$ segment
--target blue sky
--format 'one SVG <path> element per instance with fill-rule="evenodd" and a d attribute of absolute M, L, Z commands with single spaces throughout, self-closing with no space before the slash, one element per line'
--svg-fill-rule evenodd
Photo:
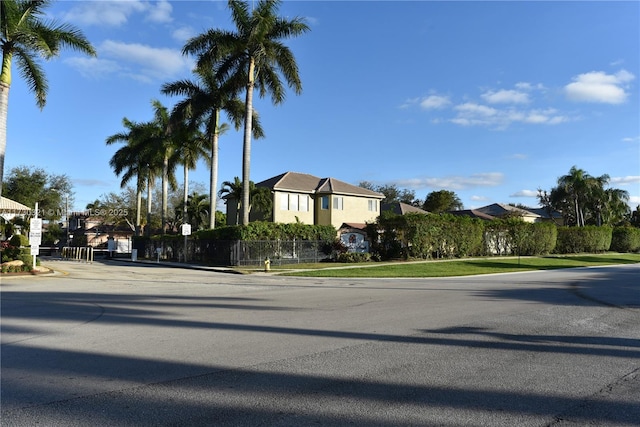
<path fill-rule="evenodd" d="M 610 174 L 612 187 L 628 190 L 633 208 L 640 203 L 640 2 L 446 2 L 424 1 L 398 2 L 284 1 L 280 15 L 305 17 L 312 31 L 288 42 L 298 61 L 304 91 L 298 96 L 289 91 L 285 104 L 274 107 L 268 99 L 256 101 L 267 138 L 253 141 L 251 179 L 256 182 L 290 170 L 357 183 L 367 181 L 412 189 L 421 200 L 431 191 L 454 190 L 468 209 L 496 202 L 537 206 L 536 189 L 549 189 L 574 165 L 595 176 Z M 97 49 L 98 55 L 94 60 L 66 50 L 58 59 L 45 63 L 50 86 L 46 108 L 41 112 L 15 69 L 10 95 L 5 176 L 13 166 L 31 165 L 71 177 L 74 186 L 76 210 L 111 190 L 118 193 L 120 181 L 107 164 L 118 146 L 105 146 L 107 136 L 122 131 L 122 117 L 141 122 L 152 119 L 151 99 L 158 99 L 170 108 L 178 99 L 160 95 L 162 83 L 190 77 L 193 59 L 180 55 L 186 39 L 210 28 L 232 28 L 225 1 L 129 1 L 59 1 L 49 10 L 53 18 L 79 26 Z M 242 132 L 227 132 L 220 141 L 220 182 L 241 175 Z M 190 174 L 191 182 L 208 183 L 208 168 L 202 163 Z"/>

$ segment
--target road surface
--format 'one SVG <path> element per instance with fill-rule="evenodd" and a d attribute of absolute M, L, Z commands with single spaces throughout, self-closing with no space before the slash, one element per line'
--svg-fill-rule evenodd
<path fill-rule="evenodd" d="M 51 262 L 58 275 L 1 279 L 1 426 L 259 426 L 351 425 L 362 426 L 640 426 L 640 265 L 437 279 L 323 279 L 254 275 L 238 275 L 145 265 Z"/>

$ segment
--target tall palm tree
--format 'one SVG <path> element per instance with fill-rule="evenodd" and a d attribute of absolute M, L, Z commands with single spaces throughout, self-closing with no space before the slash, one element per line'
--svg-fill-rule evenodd
<path fill-rule="evenodd" d="M 0 5 L 0 46 L 2 50 L 2 63 L 0 73 L 0 197 L 2 193 L 3 173 L 7 134 L 7 120 L 9 91 L 12 81 L 11 73 L 12 61 L 14 57 L 21 75 L 25 79 L 30 90 L 35 93 L 37 106 L 42 109 L 45 105 L 48 88 L 48 83 L 41 65 L 37 60 L 41 58 L 48 60 L 59 55 L 61 48 L 67 47 L 95 57 L 95 50 L 80 30 L 68 24 L 47 20 L 43 20 L 46 8 L 51 4 L 51 0 L 1 0 Z"/>
<path fill-rule="evenodd" d="M 235 0 L 228 1 L 236 31 L 211 30 L 188 41 L 183 50 L 189 53 L 199 53 L 198 66 L 214 63 L 221 63 L 218 72 L 227 79 L 243 83 L 245 90 L 245 104 L 242 179 L 243 188 L 242 197 L 242 225 L 249 223 L 250 167 L 253 108 L 253 91 L 257 88 L 260 98 L 270 94 L 272 102 L 277 105 L 285 100 L 285 90 L 281 78 L 281 74 L 287 83 L 297 94 L 301 93 L 302 87 L 297 64 L 291 51 L 281 40 L 300 35 L 309 30 L 303 18 L 286 19 L 277 15 L 278 7 L 282 3 L 278 0 L 260 0 L 254 9 L 246 2 Z"/>
<path fill-rule="evenodd" d="M 178 115 L 172 114 L 171 123 L 171 136 L 174 142 L 176 161 L 183 166 L 183 211 L 181 215 L 183 223 L 188 223 L 187 209 L 189 188 L 189 170 L 196 168 L 197 163 L 200 158 L 207 158 L 207 153 L 206 148 L 207 142 L 205 136 L 200 130 L 198 123 L 184 120 L 184 118 Z"/>
<path fill-rule="evenodd" d="M 239 177 L 235 176 L 233 181 L 224 181 L 219 192 L 219 196 L 227 195 L 229 200 L 234 200 L 236 203 L 236 214 L 235 225 L 239 224 L 239 220 L 240 210 L 242 202 L 242 193 L 243 189 L 242 182 Z"/>
<path fill-rule="evenodd" d="M 148 122 L 151 132 L 149 139 L 147 141 L 150 149 L 162 157 L 161 175 L 162 189 L 161 222 L 163 234 L 166 230 L 166 224 L 168 213 L 168 194 L 169 186 L 171 186 L 172 190 L 176 188 L 177 184 L 175 176 L 175 169 L 178 162 L 178 157 L 176 154 L 176 142 L 173 137 L 171 131 L 171 116 L 167 108 L 158 100 L 152 100 L 152 106 L 154 113 L 154 117 L 152 121 Z"/>
<path fill-rule="evenodd" d="M 558 178 L 558 186 L 566 195 L 570 199 L 575 216 L 576 226 L 585 226 L 585 215 L 584 211 L 589 187 L 589 180 L 593 178 L 583 169 L 579 169 L 573 165 L 568 174 Z"/>
<path fill-rule="evenodd" d="M 105 141 L 109 145 L 119 142 L 125 142 L 126 145 L 117 150 L 110 160 L 109 164 L 113 168 L 116 175 L 122 175 L 121 184 L 121 188 L 125 187 L 131 179 L 136 178 L 136 235 L 140 235 L 141 219 L 141 212 L 142 192 L 145 187 L 145 182 L 147 175 L 147 160 L 141 147 L 141 140 L 140 138 L 141 126 L 125 117 L 123 120 L 123 126 L 129 131 L 125 132 L 120 132 L 110 136 Z"/>
<path fill-rule="evenodd" d="M 161 88 L 162 93 L 169 95 L 179 95 L 187 97 L 174 106 L 174 116 L 185 117 L 189 116 L 191 120 L 204 123 L 206 135 L 209 141 L 210 153 L 209 161 L 210 167 L 210 183 L 209 202 L 212 207 L 217 205 L 218 156 L 219 144 L 219 135 L 226 129 L 220 123 L 220 113 L 224 111 L 238 130 L 241 125 L 244 112 L 244 104 L 236 97 L 237 89 L 228 81 L 221 81 L 216 72 L 214 64 L 202 65 L 194 70 L 197 80 L 182 80 L 165 84 Z M 254 114 L 255 124 L 253 134 L 256 138 L 263 137 L 263 133 L 256 114 Z M 209 217 L 209 226 L 212 230 L 215 226 L 215 208 L 210 210 Z"/>
<path fill-rule="evenodd" d="M 271 190 L 266 187 L 258 187 L 252 180 L 250 183 L 250 203 L 247 210 L 250 212 L 254 206 L 265 215 L 263 216 L 270 218 L 272 215 L 272 203 L 273 205 Z M 239 214 L 244 203 L 242 198 L 243 190 L 243 185 L 239 177 L 234 177 L 234 181 L 224 181 L 221 189 L 219 193 L 221 196 L 225 194 L 227 195 L 229 200 L 234 200 L 236 203 L 236 218 L 235 225 L 239 224 Z"/>

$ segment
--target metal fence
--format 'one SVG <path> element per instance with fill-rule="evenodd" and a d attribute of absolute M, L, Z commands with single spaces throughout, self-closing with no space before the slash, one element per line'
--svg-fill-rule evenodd
<path fill-rule="evenodd" d="M 160 241 L 149 240 L 141 247 L 136 247 L 138 257 L 184 262 L 196 262 L 209 265 L 228 266 L 241 266 L 262 265 L 267 258 L 275 265 L 319 262 L 328 257 L 323 251 L 327 242 L 317 241 L 300 241 L 296 240 L 288 241 L 281 240 L 273 241 L 229 241 L 200 239 L 196 240 L 188 239 L 186 245 L 182 239 L 168 239 Z"/>

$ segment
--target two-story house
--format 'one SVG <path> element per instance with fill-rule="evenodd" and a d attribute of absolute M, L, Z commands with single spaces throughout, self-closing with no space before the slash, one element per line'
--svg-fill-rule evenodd
<path fill-rule="evenodd" d="M 305 224 L 326 225 L 332 225 L 337 229 L 346 223 L 360 223 L 373 222 L 380 214 L 380 202 L 384 198 L 383 194 L 360 187 L 332 178 L 319 178 L 309 174 L 293 172 L 287 172 L 257 183 L 256 187 L 266 187 L 271 191 L 273 208 L 270 216 L 257 211 L 251 211 L 250 216 L 251 221 L 268 219 L 280 223 L 289 223 L 300 222 Z M 232 224 L 237 216 L 237 202 L 232 197 L 226 196 L 227 224 Z"/>

